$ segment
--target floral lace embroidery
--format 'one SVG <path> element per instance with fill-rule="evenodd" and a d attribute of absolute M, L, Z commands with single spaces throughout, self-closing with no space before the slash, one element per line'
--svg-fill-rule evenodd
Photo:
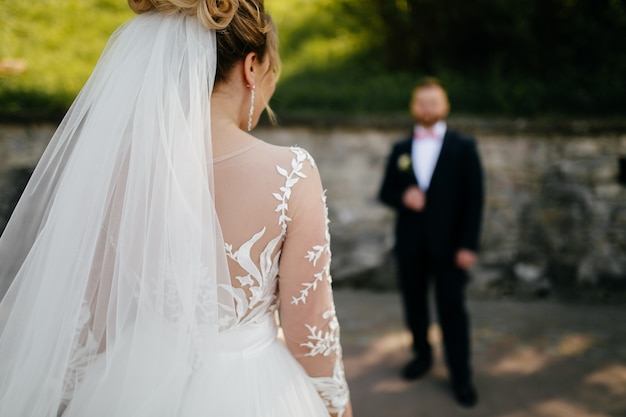
<path fill-rule="evenodd" d="M 88 326 L 88 324 L 91 319 L 91 313 L 87 304 L 83 303 L 81 307 L 78 323 L 75 332 L 73 345 L 71 351 L 71 355 L 67 370 L 64 379 L 62 399 L 61 407 L 63 407 L 71 401 L 75 388 L 82 379 L 89 363 L 94 357 L 98 350 L 98 344 Z"/>
<path fill-rule="evenodd" d="M 290 164 L 290 170 L 280 166 L 276 167 L 278 173 L 285 178 L 285 182 L 273 196 L 278 202 L 275 212 L 279 213 L 278 223 L 282 230 L 281 234 L 268 243 L 261 255 L 260 263 L 261 271 L 257 268 L 250 254 L 252 247 L 265 235 L 266 227 L 240 246 L 239 250 L 233 251 L 233 245 L 225 243 L 226 255 L 246 271 L 247 275 L 235 277 L 240 284 L 240 288 L 229 287 L 225 289 L 231 292 L 236 304 L 236 316 L 239 324 L 253 322 L 276 309 L 275 300 L 276 277 L 278 273 L 278 261 L 281 252 L 280 249 L 272 259 L 272 254 L 285 236 L 288 224 L 292 219 L 287 215 L 288 207 L 288 202 L 292 194 L 292 188 L 298 183 L 300 179 L 307 178 L 303 172 L 304 162 L 308 160 L 314 166 L 314 161 L 308 152 L 298 147 L 292 147 L 291 150 L 295 155 Z M 246 290 L 250 293 L 249 297 Z"/>
<path fill-rule="evenodd" d="M 285 180 L 279 191 L 271 194 L 279 202 L 274 212 L 279 213 L 278 223 L 282 230 L 281 234 L 270 241 L 261 253 L 260 270 L 251 258 L 251 249 L 266 233 L 265 227 L 235 251 L 232 244 L 225 243 L 225 250 L 228 257 L 239 265 L 247 274 L 235 277 L 241 288 L 230 287 L 226 289 L 231 292 L 236 304 L 236 320 L 238 325 L 253 323 L 276 310 L 276 289 L 278 270 L 278 261 L 282 251 L 275 251 L 286 235 L 287 227 L 291 219 L 288 215 L 288 204 L 292 194 L 292 188 L 302 179 L 308 178 L 303 172 L 304 162 L 308 161 L 315 167 L 314 161 L 309 153 L 298 147 L 290 148 L 295 156 L 292 160 L 289 169 L 276 165 L 276 170 Z M 335 353 L 336 357 L 332 376 L 310 378 L 329 411 L 342 416 L 349 402 L 349 393 L 341 360 L 341 349 L 339 337 L 339 326 L 334 307 L 321 315 L 328 327 L 320 330 L 317 326 L 305 324 L 309 332 L 308 341 L 300 345 L 309 349 L 307 356 L 329 356 Z M 326 226 L 324 243 L 312 247 L 304 257 L 316 268 L 324 255 L 328 255 L 327 260 L 313 276 L 312 281 L 304 283 L 298 297 L 292 297 L 292 305 L 305 304 L 311 292 L 316 291 L 320 283 L 325 279 L 331 282 L 330 267 L 330 237 L 328 227 L 328 211 L 325 192 L 321 197 L 324 205 Z"/>
<path fill-rule="evenodd" d="M 338 417 L 342 417 L 348 405 L 350 395 L 346 380 L 344 371 L 339 360 L 335 364 L 333 374 L 331 377 L 313 377 L 311 380 L 321 397 L 329 412 L 338 414 Z"/>
<path fill-rule="evenodd" d="M 283 236 L 279 236 L 271 240 L 260 255 L 260 271 L 251 258 L 250 252 L 254 244 L 265 234 L 265 227 L 248 241 L 243 244 L 235 253 L 231 244 L 225 244 L 227 256 L 239 264 L 248 274 L 236 277 L 242 288 L 229 287 L 236 304 L 236 315 L 238 319 L 238 324 L 251 323 L 274 311 L 276 297 L 275 293 L 276 279 L 278 272 L 278 262 L 280 251 L 272 258 L 272 254 Z M 250 296 L 246 293 L 245 288 L 249 291 Z"/>
<path fill-rule="evenodd" d="M 309 341 L 301 344 L 302 347 L 306 347 L 311 350 L 305 356 L 315 356 L 320 355 L 328 356 L 333 353 L 340 355 L 341 349 L 339 335 L 339 325 L 334 308 L 324 313 L 322 317 L 326 320 L 330 319 L 328 326 L 328 330 L 324 331 L 316 327 L 318 326 L 305 325 L 310 333 L 307 337 Z"/>
<path fill-rule="evenodd" d="M 306 178 L 306 174 L 302 173 L 303 163 L 307 159 L 314 167 L 314 161 L 310 154 L 302 149 L 297 147 L 291 147 L 290 149 L 296 156 L 291 163 L 291 173 L 285 168 L 278 166 L 276 168 L 279 174 L 285 178 L 285 185 L 279 188 L 282 193 L 273 193 L 273 196 L 280 202 L 275 211 L 280 213 L 278 221 L 279 225 L 283 228 L 283 233 L 286 232 L 287 224 L 292 219 L 288 217 L 286 213 L 288 209 L 288 203 L 287 203 L 291 196 L 292 187 L 302 178 Z"/>
<path fill-rule="evenodd" d="M 310 333 L 307 337 L 309 341 L 300 345 L 309 348 L 309 353 L 305 354 L 312 357 L 320 355 L 327 356 L 335 354 L 336 358 L 332 377 L 315 377 L 311 378 L 313 383 L 328 409 L 332 413 L 337 413 L 342 416 L 349 401 L 349 392 L 342 366 L 341 358 L 342 356 L 339 333 L 339 325 L 334 308 L 322 314 L 322 318 L 326 320 L 330 319 L 328 326 L 328 330 L 324 331 L 308 324 L 306 326 Z"/>
<path fill-rule="evenodd" d="M 301 284 L 305 287 L 300 292 L 300 297 L 292 297 L 292 304 L 297 305 L 301 303 L 305 304 L 310 291 L 316 291 L 319 283 L 325 278 L 330 282 L 332 281 L 330 273 L 330 257 L 331 253 L 330 248 L 330 244 L 328 209 L 326 203 L 326 196 L 324 192 L 322 196 L 325 212 L 326 225 L 325 236 L 325 243 L 322 245 L 317 245 L 313 246 L 312 250 L 309 250 L 305 258 L 315 266 L 317 266 L 317 262 L 323 254 L 328 254 L 329 256 L 328 260 L 321 270 L 313 275 L 313 281 Z"/>

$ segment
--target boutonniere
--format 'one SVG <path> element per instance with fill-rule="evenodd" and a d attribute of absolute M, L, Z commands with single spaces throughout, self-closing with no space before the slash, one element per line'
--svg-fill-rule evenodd
<path fill-rule="evenodd" d="M 410 155 L 405 153 L 405 154 L 400 155 L 397 161 L 397 165 L 399 170 L 402 171 L 406 171 L 410 169 L 412 164 Z"/>

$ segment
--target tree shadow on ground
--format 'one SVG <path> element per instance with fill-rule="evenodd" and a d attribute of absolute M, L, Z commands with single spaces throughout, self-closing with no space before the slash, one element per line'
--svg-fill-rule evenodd
<path fill-rule="evenodd" d="M 625 417 L 626 410 L 626 332 L 617 328 L 626 310 L 626 306 L 577 306 L 551 302 L 473 301 L 468 304 L 473 320 L 473 335 L 475 380 L 480 396 L 480 403 L 473 409 L 462 409 L 454 403 L 449 390 L 446 369 L 443 364 L 439 331 L 437 326 L 432 327 L 430 336 L 436 347 L 437 362 L 430 374 L 419 381 L 405 382 L 399 376 L 400 367 L 409 359 L 410 336 L 403 328 L 397 294 L 382 294 L 340 291 L 336 295 L 337 310 L 341 322 L 346 370 L 352 394 L 356 417 L 392 416 L 400 417 L 463 416 L 500 417 Z"/>

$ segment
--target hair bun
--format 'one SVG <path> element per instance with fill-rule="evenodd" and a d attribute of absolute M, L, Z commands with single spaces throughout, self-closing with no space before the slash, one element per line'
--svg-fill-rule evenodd
<path fill-rule="evenodd" d="M 185 13 L 189 15 L 196 16 L 204 26 L 210 29 L 223 29 L 231 22 L 239 6 L 239 0 L 128 0 L 129 6 L 134 12 L 139 14 L 153 10 L 166 14 Z"/>

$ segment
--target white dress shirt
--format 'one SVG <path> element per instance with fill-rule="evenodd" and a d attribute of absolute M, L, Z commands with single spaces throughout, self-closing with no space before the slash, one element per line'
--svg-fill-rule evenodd
<path fill-rule="evenodd" d="M 447 124 L 443 121 L 438 121 L 430 131 L 423 128 L 422 126 L 416 125 L 414 129 L 414 136 L 411 155 L 413 168 L 420 188 L 425 191 L 429 188 L 430 182 L 440 153 L 444 135 L 447 129 Z"/>

